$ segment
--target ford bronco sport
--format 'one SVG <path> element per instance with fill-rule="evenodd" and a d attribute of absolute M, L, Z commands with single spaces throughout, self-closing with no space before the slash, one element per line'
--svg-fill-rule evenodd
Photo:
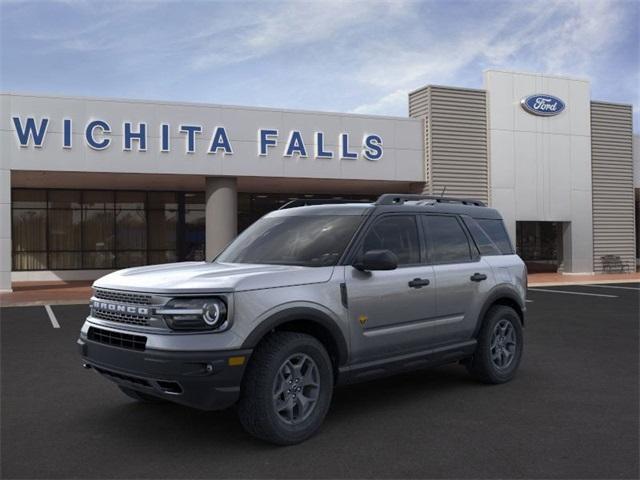
<path fill-rule="evenodd" d="M 189 262 L 124 269 L 96 280 L 89 313 L 78 340 L 84 366 L 115 382 L 125 394 L 139 401 L 171 401 L 205 410 L 222 409 L 235 404 L 243 427 L 256 437 L 281 445 L 301 442 L 317 432 L 328 410 L 334 386 L 401 371 L 460 361 L 476 379 L 496 385 L 513 379 L 522 355 L 527 268 L 513 250 L 499 213 L 479 201 L 386 193 L 374 203 L 300 205 L 296 201 L 268 214 L 249 227 L 212 262 Z"/>

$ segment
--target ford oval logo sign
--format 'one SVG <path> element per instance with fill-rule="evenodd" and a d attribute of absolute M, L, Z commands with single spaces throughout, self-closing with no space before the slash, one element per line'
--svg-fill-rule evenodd
<path fill-rule="evenodd" d="M 557 115 L 565 109 L 566 105 L 562 100 L 555 96 L 542 94 L 536 94 L 523 98 L 521 101 L 521 106 L 528 112 L 535 115 L 544 116 L 550 116 Z"/>

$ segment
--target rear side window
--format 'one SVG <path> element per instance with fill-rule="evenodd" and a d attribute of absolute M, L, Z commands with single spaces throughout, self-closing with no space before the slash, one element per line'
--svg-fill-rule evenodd
<path fill-rule="evenodd" d="M 463 217 L 464 222 L 468 228 L 482 256 L 483 255 L 501 255 L 502 253 L 488 235 L 476 221 L 469 217 Z"/>
<path fill-rule="evenodd" d="M 431 216 L 423 215 L 422 220 L 426 235 L 430 263 L 434 264 L 455 263 L 462 263 L 471 261 L 472 257 L 470 247 L 467 236 L 457 218 L 452 216 Z"/>
<path fill-rule="evenodd" d="M 502 220 L 498 219 L 475 219 L 478 223 L 499 249 L 501 253 L 506 255 L 514 253 L 512 245 Z"/>
<path fill-rule="evenodd" d="M 392 251 L 398 258 L 398 265 L 418 264 L 420 261 L 420 245 L 415 217 L 413 216 L 393 215 L 383 217 L 375 222 L 366 235 L 363 241 L 362 252 L 366 252 L 370 250 L 375 250 L 384 249 Z"/>

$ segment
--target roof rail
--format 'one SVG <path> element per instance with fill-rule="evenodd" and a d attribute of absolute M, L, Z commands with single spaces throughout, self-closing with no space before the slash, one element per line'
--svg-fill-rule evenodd
<path fill-rule="evenodd" d="M 408 201 L 415 201 L 430 200 L 439 203 L 457 203 L 465 205 L 473 206 L 486 207 L 485 203 L 479 200 L 463 198 L 445 197 L 429 195 L 411 194 L 383 194 L 375 201 L 376 205 L 390 205 L 403 204 Z"/>
<path fill-rule="evenodd" d="M 357 199 L 336 199 L 332 198 L 324 199 L 312 198 L 314 199 L 307 199 L 304 198 L 300 199 L 294 199 L 282 205 L 279 210 L 298 207 L 305 206 L 316 205 L 335 204 L 358 203 L 372 203 L 369 201 L 365 202 L 365 201 Z"/>

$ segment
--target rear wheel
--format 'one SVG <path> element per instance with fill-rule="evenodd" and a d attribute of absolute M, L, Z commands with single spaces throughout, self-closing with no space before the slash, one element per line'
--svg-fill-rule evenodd
<path fill-rule="evenodd" d="M 119 389 L 126 395 L 135 400 L 147 403 L 162 403 L 166 401 L 158 397 L 131 389 L 123 386 L 119 386 Z"/>
<path fill-rule="evenodd" d="M 471 359 L 467 364 L 468 371 L 476 378 L 486 383 L 497 384 L 507 382 L 514 377 L 520 362 L 523 350 L 523 333 L 520 319 L 516 311 L 508 306 L 493 306 L 487 313 L 478 337 L 478 342 L 476 351 Z"/>
<path fill-rule="evenodd" d="M 276 332 L 262 341 L 253 354 L 243 380 L 241 396 L 238 405 L 238 414 L 243 427 L 254 436 L 272 443 L 283 445 L 295 444 L 305 440 L 317 432 L 325 417 L 330 404 L 333 388 L 333 377 L 331 360 L 322 344 L 312 336 L 294 332 Z"/>

